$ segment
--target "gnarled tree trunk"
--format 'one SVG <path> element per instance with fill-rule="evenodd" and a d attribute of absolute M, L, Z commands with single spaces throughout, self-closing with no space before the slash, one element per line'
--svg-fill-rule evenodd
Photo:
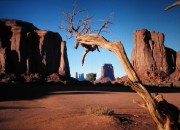
<path fill-rule="evenodd" d="M 141 96 L 144 101 L 144 103 L 137 102 L 141 107 L 146 108 L 149 112 L 155 123 L 156 123 L 157 127 L 158 130 L 170 130 L 176 127 L 173 127 L 178 124 L 179 112 L 178 108 L 173 105 L 169 103 L 164 99 L 162 95 L 157 95 L 154 97 L 150 94 L 142 84 L 137 75 L 129 60 L 128 59 L 122 43 L 120 41 L 114 42 L 109 41 L 107 40 L 103 37 L 97 34 L 84 34 L 86 35 L 77 36 L 76 38 L 77 42 L 81 44 L 92 45 L 101 46 L 99 47 L 104 48 L 115 53 L 115 54 L 118 58 L 122 64 L 128 76 L 129 80 L 128 85 L 135 91 L 136 91 L 139 96 Z"/>

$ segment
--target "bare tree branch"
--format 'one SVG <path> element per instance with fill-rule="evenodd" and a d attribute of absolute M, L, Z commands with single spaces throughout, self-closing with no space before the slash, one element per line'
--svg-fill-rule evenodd
<path fill-rule="evenodd" d="M 82 66 L 83 66 L 86 55 L 86 54 L 90 51 L 86 49 L 82 56 Z"/>
<path fill-rule="evenodd" d="M 76 5 L 73 6 L 73 11 L 71 13 L 67 13 L 63 12 L 62 14 L 64 17 L 64 21 L 62 22 L 66 22 L 61 24 L 60 29 L 65 31 L 69 33 L 70 35 L 69 37 L 65 36 L 69 39 L 73 37 L 73 36 L 75 37 L 87 34 L 89 34 L 93 33 L 92 26 L 91 28 L 91 24 L 93 21 L 93 17 L 87 17 L 81 20 L 75 21 L 75 17 L 79 14 L 85 11 L 86 10 L 83 10 L 77 9 Z M 86 48 L 86 49 L 82 57 L 82 65 L 84 64 L 85 58 L 89 51 L 94 51 L 96 50 L 100 52 L 98 46 L 94 45 L 85 45 L 82 43 L 80 43 L 82 46 Z M 105 20 L 99 30 L 97 30 L 98 34 L 100 34 L 102 32 L 109 32 L 105 30 L 109 29 L 108 28 L 108 25 L 111 24 L 110 20 L 110 16 L 107 20 Z M 80 42 L 76 41 L 74 48 L 77 49 L 79 45 L 79 43 Z"/>
<path fill-rule="evenodd" d="M 83 45 L 87 44 L 88 45 L 100 46 L 101 47 L 111 51 L 115 53 L 115 54 L 118 58 L 122 64 L 127 74 L 129 79 L 128 83 L 131 88 L 135 91 L 136 91 L 139 96 L 144 100 L 144 103 L 138 102 L 137 102 L 141 107 L 146 108 L 149 112 L 152 118 L 156 124 L 158 130 L 170 130 L 175 126 L 178 124 L 179 114 L 179 109 L 175 106 L 169 103 L 164 99 L 162 95 L 158 95 L 158 94 L 154 97 L 151 96 L 151 95 L 141 83 L 141 82 L 129 60 L 128 59 L 124 49 L 123 45 L 120 41 L 114 42 L 109 41 L 103 37 L 97 34 L 85 34 L 87 35 L 77 36 L 76 39 L 79 43 L 83 43 Z"/>
<path fill-rule="evenodd" d="M 146 103 L 135 100 L 133 100 L 133 103 L 135 103 L 139 105 L 141 107 L 147 109 L 147 107 Z"/>
<path fill-rule="evenodd" d="M 109 17 L 107 20 L 105 20 L 98 32 L 97 34 L 100 34 L 101 33 L 103 29 L 107 29 L 109 27 L 106 27 L 110 24 L 112 24 L 110 21 Z"/>
<path fill-rule="evenodd" d="M 180 5 L 180 1 L 178 1 L 174 3 L 164 9 L 164 11 L 166 11 L 176 6 Z"/>
<path fill-rule="evenodd" d="M 82 65 L 84 64 L 85 58 L 87 54 L 91 51 L 99 50 L 98 47 L 104 48 L 108 50 L 113 52 L 118 58 L 122 64 L 127 74 L 129 79 L 128 83 L 131 88 L 143 99 L 144 103 L 137 101 L 136 102 L 138 105 L 148 110 L 152 118 L 156 124 L 158 130 L 171 130 L 172 126 L 174 126 L 177 124 L 179 117 L 179 109 L 166 101 L 163 97 L 157 94 L 154 98 L 142 84 L 133 67 L 128 59 L 122 43 L 120 41 L 114 42 L 109 41 L 99 34 L 102 32 L 107 30 L 105 29 L 108 29 L 108 25 L 111 24 L 110 19 L 105 20 L 100 28 L 97 32 L 97 34 L 91 34 L 93 29 L 92 29 L 91 25 L 92 21 L 92 17 L 87 17 L 84 19 L 80 20 L 76 22 L 73 18 L 83 11 L 79 10 L 76 8 L 74 8 L 72 13 L 64 13 L 66 25 L 61 25 L 61 29 L 66 31 L 71 34 L 70 35 L 71 37 L 74 36 L 76 37 L 76 41 L 75 48 L 77 49 L 79 45 L 79 44 L 86 49 L 82 56 Z"/>

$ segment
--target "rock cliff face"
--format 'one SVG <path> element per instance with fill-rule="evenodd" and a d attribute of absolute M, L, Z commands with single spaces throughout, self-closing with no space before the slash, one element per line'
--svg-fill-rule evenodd
<path fill-rule="evenodd" d="M 165 79 L 171 80 L 173 79 L 168 79 L 172 73 L 176 72 L 174 71 L 180 71 L 178 70 L 179 66 L 179 62 L 180 62 L 178 58 L 179 53 L 177 53 L 173 50 L 169 48 L 165 47 L 164 42 L 165 37 L 163 33 L 153 31 L 149 31 L 145 29 L 140 29 L 142 30 L 136 30 L 134 33 L 134 47 L 131 56 L 131 62 L 140 78 L 143 81 L 151 80 L 152 79 L 157 81 L 157 80 L 161 82 L 161 81 L 165 81 Z"/>
<path fill-rule="evenodd" d="M 66 76 L 70 76 L 70 70 L 69 63 L 67 55 L 67 50 L 66 43 L 67 42 L 63 41 L 61 43 L 61 57 L 60 61 L 59 74 Z"/>
<path fill-rule="evenodd" d="M 70 72 L 66 49 L 66 43 L 62 41 L 61 37 L 58 33 L 44 30 L 40 30 L 30 23 L 18 20 L 0 20 L 0 74 L 4 73 L 9 74 L 28 74 L 37 73 L 43 75 L 49 75 L 53 73 L 58 73 L 65 76 L 70 76 Z"/>
<path fill-rule="evenodd" d="M 115 80 L 114 74 L 114 70 L 112 64 L 104 64 L 101 69 L 101 77 L 94 82 L 97 83 L 105 83 L 110 82 Z"/>
<path fill-rule="evenodd" d="M 180 71 L 180 51 L 176 53 L 176 70 L 179 71 Z"/>

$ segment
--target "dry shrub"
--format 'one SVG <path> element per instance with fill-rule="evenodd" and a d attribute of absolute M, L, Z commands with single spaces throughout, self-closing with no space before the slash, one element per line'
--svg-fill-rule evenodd
<path fill-rule="evenodd" d="M 99 115 L 97 116 L 106 115 L 112 115 L 114 112 L 115 111 L 111 109 L 111 108 L 99 106 L 95 106 L 97 107 L 88 107 L 86 110 L 86 114 L 91 115 Z"/>

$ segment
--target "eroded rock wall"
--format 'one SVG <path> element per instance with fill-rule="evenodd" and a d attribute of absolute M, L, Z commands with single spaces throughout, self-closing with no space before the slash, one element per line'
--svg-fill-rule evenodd
<path fill-rule="evenodd" d="M 161 82 L 166 80 L 172 80 L 174 79 L 169 79 L 170 75 L 179 69 L 179 61 L 178 57 L 179 53 L 177 53 L 172 49 L 165 47 L 164 43 L 165 37 L 163 33 L 159 32 L 151 31 L 146 30 L 148 29 L 139 29 L 141 30 L 136 30 L 134 33 L 134 47 L 132 51 L 131 58 L 131 62 L 137 73 L 142 81 L 146 81 L 149 80 L 157 82 L 155 81 L 157 81 Z"/>
<path fill-rule="evenodd" d="M 62 41 L 61 44 L 61 56 L 60 61 L 59 74 L 66 76 L 70 76 L 70 70 L 69 63 L 68 59 L 67 52 L 66 42 L 64 41 Z"/>
<path fill-rule="evenodd" d="M 180 51 L 176 53 L 176 70 L 179 71 L 180 71 Z"/>
<path fill-rule="evenodd" d="M 50 31 L 44 30 L 40 30 L 30 23 L 18 20 L 14 20 L 4 19 L 0 21 L 0 73 L 17 74 L 22 74 L 26 73 L 27 74 L 38 73 L 44 75 L 49 75 L 53 73 L 59 73 L 59 68 L 61 68 L 61 72 L 62 70 L 64 76 L 70 76 L 70 72 L 69 65 L 66 48 L 66 43 L 63 43 L 61 37 L 58 33 Z"/>

